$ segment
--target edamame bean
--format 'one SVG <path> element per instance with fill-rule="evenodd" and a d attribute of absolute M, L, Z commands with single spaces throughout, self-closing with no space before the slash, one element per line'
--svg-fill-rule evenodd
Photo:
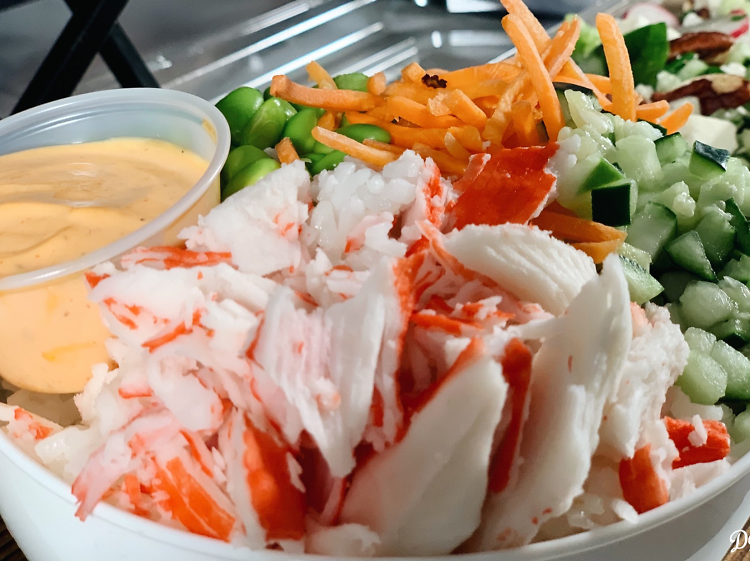
<path fill-rule="evenodd" d="M 241 144 L 254 146 L 262 150 L 274 146 L 281 140 L 284 127 L 287 120 L 286 112 L 281 100 L 276 98 L 270 98 L 263 103 L 243 129 L 241 133 Z"/>
<path fill-rule="evenodd" d="M 322 158 L 312 165 L 310 172 L 312 175 L 316 175 L 325 170 L 332 170 L 342 162 L 346 154 L 338 150 L 334 150 Z"/>
<path fill-rule="evenodd" d="M 375 125 L 369 124 L 351 124 L 339 128 L 336 132 L 362 143 L 366 139 L 370 139 L 386 143 L 391 143 L 391 136 L 387 131 Z"/>
<path fill-rule="evenodd" d="M 321 154 L 329 154 L 334 151 L 334 149 L 329 147 L 326 145 L 316 140 L 313 150 L 314 153 Z"/>
<path fill-rule="evenodd" d="M 230 196 L 245 188 L 253 185 L 258 181 L 271 172 L 280 168 L 280 164 L 275 160 L 271 158 L 262 158 L 247 166 L 240 170 L 230 182 L 226 185 L 222 191 L 222 201 Z"/>
<path fill-rule="evenodd" d="M 265 158 L 270 158 L 264 151 L 254 146 L 248 145 L 246 146 L 240 146 L 231 150 L 221 172 L 221 178 L 223 183 L 228 183 L 244 168 L 258 160 Z"/>
<path fill-rule="evenodd" d="M 339 89 L 367 92 L 367 86 L 368 76 L 362 73 L 350 73 L 348 74 L 344 74 L 334 77 L 334 82 Z"/>
<path fill-rule="evenodd" d="M 299 111 L 288 102 L 279 98 L 271 98 L 273 99 L 277 99 L 280 103 L 284 111 L 287 121 Z"/>
<path fill-rule="evenodd" d="M 226 119 L 230 128 L 232 143 L 236 145 L 240 143 L 241 133 L 243 129 L 251 119 L 263 102 L 263 96 L 258 90 L 248 87 L 241 87 L 231 92 L 217 103 L 216 106 Z"/>
<path fill-rule="evenodd" d="M 271 89 L 270 86 L 264 90 L 263 95 L 264 100 L 266 100 L 272 97 L 270 91 L 271 93 Z"/>
<path fill-rule="evenodd" d="M 312 129 L 317 125 L 318 117 L 315 109 L 305 109 L 300 111 L 289 119 L 284 129 L 283 136 L 289 138 L 292 142 L 297 152 L 301 154 L 312 152 L 315 146 L 316 141 L 311 134 Z"/>

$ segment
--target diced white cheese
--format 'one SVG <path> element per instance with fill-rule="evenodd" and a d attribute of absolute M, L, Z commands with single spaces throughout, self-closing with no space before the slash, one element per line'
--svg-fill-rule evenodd
<path fill-rule="evenodd" d="M 687 141 L 691 145 L 697 140 L 713 147 L 725 149 L 732 153 L 738 148 L 735 126 L 731 122 L 716 118 L 694 114 L 689 117 L 687 122 L 680 132 Z"/>

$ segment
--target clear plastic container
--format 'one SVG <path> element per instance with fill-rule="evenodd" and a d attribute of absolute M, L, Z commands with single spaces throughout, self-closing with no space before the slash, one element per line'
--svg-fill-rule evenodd
<path fill-rule="evenodd" d="M 97 307 L 87 300 L 84 274 L 97 264 L 117 258 L 132 248 L 151 245 L 176 245 L 179 231 L 218 204 L 220 197 L 219 174 L 230 147 L 229 128 L 222 114 L 207 101 L 186 93 L 154 89 L 125 89 L 80 95 L 38 107 L 0 121 L 0 155 L 45 146 L 97 141 L 121 137 L 135 137 L 160 139 L 188 149 L 210 162 L 207 170 L 193 188 L 168 210 L 132 233 L 83 257 L 39 270 L 0 278 L 0 376 L 17 386 L 43 392 L 65 393 L 80 391 L 91 373 L 91 365 L 108 359 L 104 346 L 108 333 L 101 322 Z"/>

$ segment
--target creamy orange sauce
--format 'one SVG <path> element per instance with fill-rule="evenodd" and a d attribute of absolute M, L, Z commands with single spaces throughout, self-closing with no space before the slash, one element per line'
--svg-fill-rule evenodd
<path fill-rule="evenodd" d="M 193 153 L 166 142 L 148 139 L 123 138 L 82 144 L 47 147 L 0 156 L 0 277 L 32 271 L 75 259 L 104 246 L 138 229 L 168 209 L 192 188 L 208 167 L 208 162 Z M 0 293 L 0 376 L 18 387 L 47 393 L 71 393 L 81 391 L 91 375 L 91 365 L 109 361 L 104 342 L 110 335 L 102 323 L 97 306 L 87 300 L 84 271 L 49 283 Z M 160 245 L 178 244 L 176 235 L 182 228 L 195 222 L 199 214 L 205 214 L 220 201 L 218 179 L 201 199 L 151 242 Z"/>
<path fill-rule="evenodd" d="M 100 248 L 136 230 L 168 209 L 194 185 L 208 167 L 208 163 L 197 155 L 170 143 L 153 139 L 123 138 L 98 142 L 46 147 L 0 156 L 0 277 L 27 272 L 65 262 Z"/>

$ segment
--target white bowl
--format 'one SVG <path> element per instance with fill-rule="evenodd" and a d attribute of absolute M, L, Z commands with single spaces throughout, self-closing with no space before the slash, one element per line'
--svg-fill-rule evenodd
<path fill-rule="evenodd" d="M 160 525 L 103 503 L 99 504 L 84 523 L 75 517 L 75 500 L 68 485 L 19 449 L 4 433 L 0 431 L 0 513 L 10 531 L 30 561 L 207 561 L 216 560 L 289 561 L 310 557 L 317 560 L 327 559 L 320 556 L 293 555 L 274 551 L 253 551 Z M 603 528 L 557 540 L 535 544 L 508 551 L 445 557 L 442 561 L 541 561 L 553 559 L 563 561 L 632 561 L 636 560 L 685 561 L 719 533 L 741 504 L 750 488 L 750 453 L 737 462 L 729 471 L 687 497 L 667 504 L 643 515 L 633 524 L 622 522 Z M 727 533 L 726 548 L 731 545 Z"/>

